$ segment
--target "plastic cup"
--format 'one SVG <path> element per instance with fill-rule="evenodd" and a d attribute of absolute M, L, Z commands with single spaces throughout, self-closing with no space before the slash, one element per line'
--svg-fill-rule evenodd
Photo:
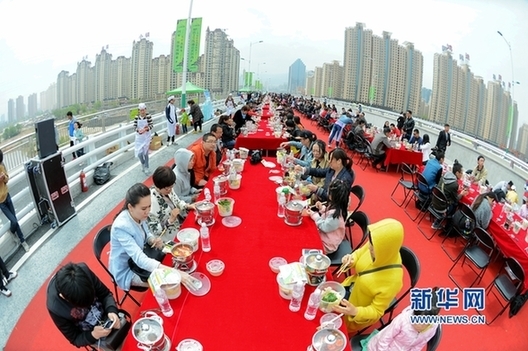
<path fill-rule="evenodd" d="M 222 197 L 218 199 L 216 203 L 218 208 L 219 215 L 222 217 L 227 217 L 232 215 L 235 201 L 234 199 L 227 197 Z"/>
<path fill-rule="evenodd" d="M 225 264 L 220 260 L 215 259 L 210 261 L 206 264 L 206 268 L 211 275 L 214 276 L 220 276 L 223 272 L 225 268 Z"/>
<path fill-rule="evenodd" d="M 234 179 L 229 178 L 231 179 L 228 180 L 229 184 L 229 188 L 234 190 L 239 189 L 241 184 L 241 180 L 242 176 L 239 174 L 238 173 Z"/>
<path fill-rule="evenodd" d="M 284 299 L 291 300 L 291 298 L 293 290 L 293 286 L 284 283 L 281 274 L 277 274 L 277 281 L 279 288 L 279 292 L 280 296 L 284 298 Z"/>

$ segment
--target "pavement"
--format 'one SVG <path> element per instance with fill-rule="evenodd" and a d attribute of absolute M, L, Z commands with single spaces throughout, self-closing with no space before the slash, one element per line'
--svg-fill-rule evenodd
<path fill-rule="evenodd" d="M 136 183 L 145 181 L 146 175 L 142 172 L 139 162 L 135 157 L 111 169 L 112 179 L 102 186 L 92 185 L 88 192 L 82 194 L 75 198 L 77 215 L 61 227 L 53 229 L 48 225 L 40 226 L 27 240 L 31 250 L 27 253 L 20 247 L 17 252 L 6 263 L 9 269 L 18 271 L 18 277 L 9 283 L 8 288 L 13 292 L 11 297 L 0 296 L 0 326 L 0 349 L 4 348 L 12 330 L 25 309 L 51 274 L 97 223 L 123 199 L 128 188 Z M 164 140 L 164 146 L 150 154 L 150 167 L 151 171 L 173 159 L 175 151 L 179 148 L 188 146 L 203 135 L 203 133 L 194 134 L 190 132 L 184 135 L 180 135 L 176 140 L 177 144 L 167 146 Z M 210 126 L 218 120 L 215 118 L 204 123 L 203 131 L 208 133 Z"/>

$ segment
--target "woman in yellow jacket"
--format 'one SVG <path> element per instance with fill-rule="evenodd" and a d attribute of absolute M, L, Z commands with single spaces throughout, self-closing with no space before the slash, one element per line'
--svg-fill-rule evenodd
<path fill-rule="evenodd" d="M 368 226 L 370 232 L 369 242 L 351 254 L 343 257 L 343 263 L 348 263 L 349 268 L 354 268 L 355 274 L 344 280 L 343 285 L 348 286 L 352 284 L 350 297 L 348 301 L 343 299 L 339 306 L 334 307 L 335 312 L 343 313 L 349 333 L 355 332 L 374 324 L 383 316 L 384 312 L 401 289 L 403 285 L 403 270 L 399 251 L 403 242 L 404 230 L 402 224 L 394 219 L 385 219 Z"/>

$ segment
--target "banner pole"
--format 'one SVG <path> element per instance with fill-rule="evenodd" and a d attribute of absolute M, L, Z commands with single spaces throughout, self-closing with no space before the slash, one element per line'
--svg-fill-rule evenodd
<path fill-rule="evenodd" d="M 193 0 L 190 0 L 189 14 L 187 19 L 185 36 L 183 64 L 182 81 L 181 105 L 182 109 L 186 107 L 186 91 L 187 75 L 188 55 L 189 45 L 189 41 L 191 26 L 191 21 Z"/>

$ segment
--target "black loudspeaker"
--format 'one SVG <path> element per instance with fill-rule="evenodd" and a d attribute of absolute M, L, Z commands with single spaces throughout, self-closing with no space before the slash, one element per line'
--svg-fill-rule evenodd
<path fill-rule="evenodd" d="M 39 159 L 43 159 L 51 155 L 57 153 L 58 149 L 55 132 L 55 128 L 54 119 L 48 119 L 35 123 L 35 128 L 36 142 Z"/>
<path fill-rule="evenodd" d="M 76 214 L 75 206 L 70 191 L 63 165 L 62 153 L 56 153 L 44 159 L 32 159 L 26 165 L 26 170 L 34 200 L 41 219 L 46 219 L 53 224 L 61 226 Z"/>

